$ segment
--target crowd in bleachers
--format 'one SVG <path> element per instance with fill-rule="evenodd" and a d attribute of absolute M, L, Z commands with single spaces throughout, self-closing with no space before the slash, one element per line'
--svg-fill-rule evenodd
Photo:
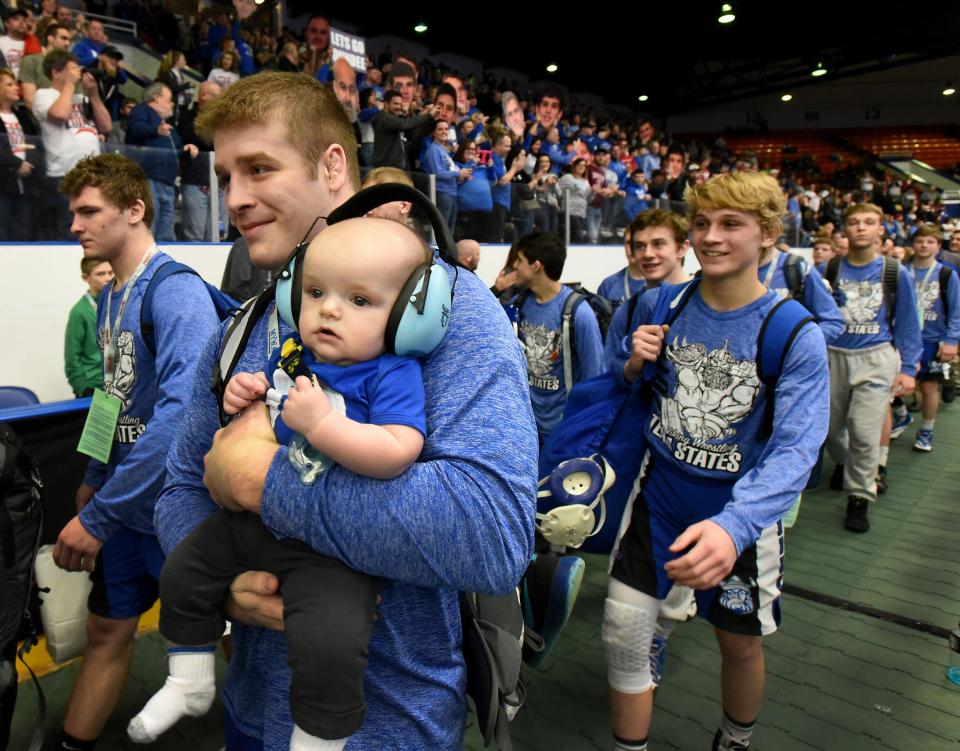
<path fill-rule="evenodd" d="M 310 16 L 302 34 L 252 21 L 254 4 L 236 3 L 236 14 L 206 10 L 189 19 L 172 14 L 161 2 L 87 3 L 87 12 L 136 22 L 140 40 L 163 55 L 154 80 L 164 87 L 145 86 L 140 103 L 120 93 L 129 76 L 121 52 L 111 43 L 101 20 L 47 0 L 40 7 L 8 12 L 0 42 L 0 65 L 18 85 L 5 86 L 6 138 L 0 142 L 5 159 L 0 211 L 19 217 L 24 200 L 38 202 L 57 218 L 54 222 L 18 219 L 9 225 L 7 236 L 23 240 L 70 240 L 65 201 L 54 190 L 58 178 L 83 154 L 103 150 L 127 152 L 147 168 L 159 212 L 154 230 L 160 239 L 207 240 L 222 238 L 221 229 L 209 226 L 210 168 L 207 149 L 190 128 L 203 103 L 242 77 L 266 70 L 307 72 L 333 88 L 356 130 L 363 168 L 390 166 L 420 174 L 416 184 L 427 192 L 432 174 L 436 199 L 458 237 L 490 242 L 510 241 L 535 229 L 557 233 L 574 243 L 618 242 L 624 228 L 642 210 L 656 205 L 682 211 L 683 191 L 715 174 L 739 170 L 764 170 L 776 176 L 789 199 L 784 241 L 794 246 L 810 245 L 815 234 L 834 228 L 845 207 L 867 199 L 884 208 L 892 239 L 902 245 L 919 224 L 944 219 L 939 190 L 850 162 L 823 176 L 815 162 L 798 154 L 759 158 L 753 151 L 732 152 L 722 138 L 692 140 L 660 132 L 649 119 L 600 116 L 551 85 L 532 91 L 520 82 L 459 73 L 441 63 L 388 49 L 360 71 L 333 59 L 328 16 Z M 68 50 L 78 64 L 54 83 L 43 65 L 46 54 Z M 69 119 L 62 116 L 64 86 L 73 101 Z M 57 97 L 41 96 L 39 115 L 35 98 L 41 88 L 57 90 Z M 53 56 L 57 73 L 72 61 Z M 109 117 L 97 117 L 101 102 Z M 52 115 L 47 105 L 60 99 Z"/>

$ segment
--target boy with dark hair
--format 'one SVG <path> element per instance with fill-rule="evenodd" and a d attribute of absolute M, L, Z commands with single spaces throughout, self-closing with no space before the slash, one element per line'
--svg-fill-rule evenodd
<path fill-rule="evenodd" d="M 934 226 L 928 225 L 919 229 L 912 238 L 913 257 L 909 266 L 913 269 L 923 345 L 919 374 L 922 408 L 922 422 L 913 446 L 916 451 L 930 452 L 933 447 L 933 431 L 940 400 L 940 382 L 950 378 L 949 365 L 956 356 L 960 337 L 960 280 L 953 269 L 937 260 L 940 243 L 939 230 Z M 903 417 L 896 414 L 896 407 L 894 417 Z M 901 407 L 905 415 L 905 407 Z"/>
<path fill-rule="evenodd" d="M 65 372 L 75 397 L 91 396 L 95 388 L 102 387 L 103 378 L 100 348 L 97 339 L 97 300 L 103 287 L 113 279 L 113 272 L 108 262 L 86 257 L 81 260 L 81 277 L 89 288 L 73 307 L 69 313 L 65 336 Z"/>
<path fill-rule="evenodd" d="M 758 281 L 757 268 L 763 250 L 773 245 L 780 233 L 784 199 L 776 180 L 757 173 L 729 173 L 689 190 L 686 195 L 694 248 L 702 269 L 702 278 L 670 325 L 643 324 L 624 342 L 630 353 L 623 371 L 628 384 L 651 361 L 656 368 L 649 421 L 645 427 L 648 455 L 637 486 L 642 489 L 627 508 L 624 532 L 613 560 L 602 633 L 608 660 L 613 727 L 616 751 L 645 751 L 652 709 L 651 649 L 660 605 L 673 585 L 696 588 L 700 614 L 714 625 L 721 655 L 723 715 L 713 743 L 714 751 L 746 750 L 762 701 L 764 667 L 761 637 L 777 630 L 782 566 L 782 517 L 804 486 L 826 431 L 828 373 L 823 335 L 817 326 L 802 320 L 790 340 L 774 394 L 758 376 L 757 348 L 761 330 L 781 298 Z M 661 286 L 639 298 L 638 320 L 651 321 L 660 294 L 669 294 L 678 305 L 682 294 L 674 286 Z M 767 407 L 776 398 L 775 411 Z"/>
<path fill-rule="evenodd" d="M 570 311 L 565 303 L 574 292 L 559 282 L 566 258 L 566 247 L 556 234 L 534 233 L 517 240 L 517 257 L 514 267 L 517 284 L 526 290 L 512 301 L 518 313 L 518 334 L 526 355 L 528 382 L 541 445 L 559 421 L 569 392 L 575 383 L 592 377 L 603 372 L 601 339 L 599 325 L 591 307 L 582 300 Z"/>
<path fill-rule="evenodd" d="M 851 532 L 864 533 L 869 530 L 868 505 L 877 498 L 877 469 L 887 463 L 879 442 L 889 399 L 912 392 L 922 348 L 913 278 L 906 268 L 879 255 L 883 234 L 882 209 L 868 203 L 852 205 L 844 214 L 844 228 L 849 241 L 849 252 L 845 258 L 834 258 L 828 264 L 826 278 L 830 282 L 846 324 L 845 331 L 829 346 L 831 407 L 827 449 L 843 477 L 843 488 L 849 496 L 844 526 Z M 889 299 L 895 286 L 896 300 Z"/>

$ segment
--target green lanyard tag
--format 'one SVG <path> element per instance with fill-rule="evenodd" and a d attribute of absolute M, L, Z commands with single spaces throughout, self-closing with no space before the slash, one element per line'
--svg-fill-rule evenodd
<path fill-rule="evenodd" d="M 77 451 L 93 458 L 105 464 L 109 462 L 110 455 L 122 404 L 121 400 L 115 396 L 106 394 L 100 389 L 95 389 L 92 401 L 77 449 Z"/>

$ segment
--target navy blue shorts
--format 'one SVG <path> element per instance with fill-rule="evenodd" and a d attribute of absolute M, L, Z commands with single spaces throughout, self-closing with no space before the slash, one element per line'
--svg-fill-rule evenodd
<path fill-rule="evenodd" d="M 97 557 L 94 572 L 90 575 L 93 584 L 88 601 L 88 610 L 95 615 L 116 620 L 138 617 L 151 608 L 158 598 L 159 590 L 159 578 L 165 557 L 156 536 L 123 528 L 105 543 Z"/>
<path fill-rule="evenodd" d="M 731 498 L 733 483 L 713 482 L 668 471 L 669 462 L 658 458 L 647 463 L 639 494 L 633 501 L 630 523 L 620 542 L 611 572 L 611 577 L 658 600 L 664 600 L 674 583 L 666 574 L 663 565 L 683 553 L 672 553 L 667 549 L 687 527 L 718 514 Z M 763 530 L 757 542 L 741 553 L 728 577 L 715 588 L 695 592 L 699 615 L 721 630 L 748 635 L 765 635 L 775 632 L 780 622 L 780 597 L 782 586 L 783 542 L 782 525 L 778 522 Z"/>
<path fill-rule="evenodd" d="M 940 363 L 936 358 L 939 347 L 939 342 L 930 342 L 924 341 L 923 345 L 923 349 L 920 361 L 920 369 L 918 372 L 918 379 L 922 381 L 934 381 L 942 379 L 942 372 L 939 368 Z M 933 361 L 937 366 L 934 372 L 930 372 L 930 366 Z"/>

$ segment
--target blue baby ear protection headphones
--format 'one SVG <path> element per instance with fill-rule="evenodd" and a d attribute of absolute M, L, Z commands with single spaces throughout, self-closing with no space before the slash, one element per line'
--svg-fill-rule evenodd
<path fill-rule="evenodd" d="M 424 356 L 433 350 L 443 338 L 449 321 L 452 296 L 449 275 L 443 266 L 432 261 L 418 266 L 405 283 L 390 313 L 385 334 L 385 347 L 388 352 L 401 356 Z M 434 231 L 441 259 L 456 269 L 459 265 L 457 252 L 450 231 L 435 205 L 422 192 L 403 184 L 389 183 L 372 186 L 357 193 L 327 217 L 328 225 L 352 218 L 363 217 L 370 211 L 388 202 L 407 201 L 421 208 L 426 214 Z M 302 297 L 302 272 L 304 256 L 309 243 L 304 241 L 297 246 L 278 278 L 275 295 L 278 312 L 288 325 L 297 331 Z"/>

